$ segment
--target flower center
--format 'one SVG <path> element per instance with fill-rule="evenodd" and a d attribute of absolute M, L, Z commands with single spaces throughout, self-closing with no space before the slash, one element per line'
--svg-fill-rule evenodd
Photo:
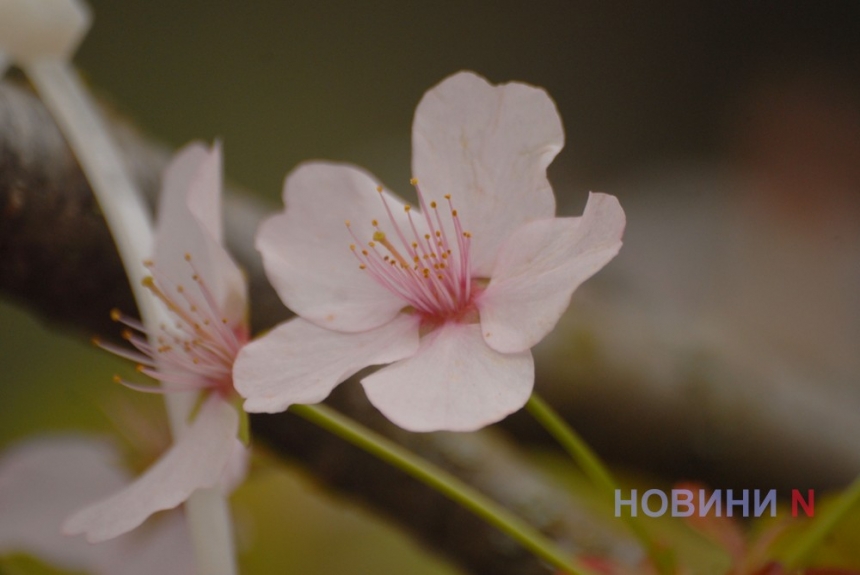
<path fill-rule="evenodd" d="M 143 285 L 166 305 L 174 321 L 172 325 L 162 324 L 155 330 L 147 330 L 142 323 L 115 310 L 111 312 L 111 318 L 129 327 L 121 334 L 137 351 L 131 350 L 99 341 L 95 344 L 113 353 L 136 362 L 138 371 L 163 383 L 164 387 L 142 385 L 126 381 L 116 376 L 115 380 L 134 389 L 149 392 L 192 391 L 215 391 L 226 397 L 233 393 L 232 369 L 236 354 L 250 338 L 245 324 L 232 325 L 221 315 L 213 294 L 195 268 L 190 255 L 186 255 L 195 289 L 187 289 L 182 283 L 175 283 L 161 273 L 152 262 L 145 262 L 152 274 L 143 280 Z"/>
<path fill-rule="evenodd" d="M 395 218 L 381 186 L 377 188 L 388 219 L 388 234 L 375 219 L 371 222 L 374 229 L 371 240 L 361 250 L 357 246 L 363 243 L 356 235 L 347 220 L 346 225 L 355 242 L 349 247 L 359 262 L 360 269 L 367 271 L 378 283 L 403 300 L 429 320 L 436 320 L 459 316 L 470 308 L 473 293 L 469 253 L 471 234 L 463 229 L 450 195 L 444 196 L 449 208 L 442 215 L 436 201 L 426 203 L 415 178 L 410 181 L 415 186 L 421 210 L 419 224 L 413 218 L 414 210 L 408 205 L 403 206 L 409 226 L 401 226 Z M 449 217 L 451 223 L 447 232 L 444 223 Z M 426 227 L 422 234 L 418 226 Z M 455 237 L 449 238 L 451 231 Z"/>

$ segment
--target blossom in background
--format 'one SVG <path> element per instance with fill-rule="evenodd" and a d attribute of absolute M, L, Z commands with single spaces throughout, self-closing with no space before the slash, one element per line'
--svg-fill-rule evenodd
<path fill-rule="evenodd" d="M 620 248 L 625 216 L 615 197 L 591 193 L 582 218 L 555 218 L 555 200 L 545 171 L 563 145 L 563 130 L 555 105 L 543 90 L 520 83 L 493 86 L 473 73 L 461 72 L 443 81 L 424 96 L 416 111 L 413 127 L 413 170 L 419 205 L 413 208 L 383 189 L 369 173 L 350 165 L 318 162 L 302 164 L 286 178 L 283 196 L 286 210 L 262 223 L 256 239 L 268 276 L 284 303 L 299 316 L 245 347 L 237 359 L 233 378 L 249 412 L 277 412 L 295 403 L 319 403 L 336 385 L 366 366 L 393 363 L 361 380 L 371 402 L 391 420 L 409 431 L 472 430 L 496 421 L 525 405 L 535 381 L 531 348 L 552 329 L 567 306 L 574 289 L 613 258 Z"/>
<path fill-rule="evenodd" d="M 113 317 L 129 326 L 124 335 L 135 351 L 101 343 L 102 347 L 138 363 L 138 371 L 161 381 L 161 387 L 146 387 L 124 381 L 130 387 L 167 393 L 189 391 L 202 392 L 201 404 L 190 424 L 161 458 L 139 478 L 114 494 L 75 513 L 64 523 L 63 531 L 69 535 L 85 533 L 90 542 L 104 541 L 135 528 L 154 512 L 179 506 L 197 489 L 219 486 L 226 490 L 244 474 L 246 451 L 237 437 L 240 422 L 232 382 L 232 366 L 237 353 L 248 338 L 246 315 L 246 284 L 242 273 L 222 246 L 221 189 L 221 155 L 219 146 L 210 149 L 195 143 L 179 152 L 166 170 L 160 199 L 153 260 L 147 263 L 152 275 L 144 282 L 166 307 L 165 322 L 154 331 L 115 311 Z"/>
<path fill-rule="evenodd" d="M 129 474 L 117 465 L 121 458 L 115 447 L 107 441 L 80 436 L 64 435 L 25 440 L 8 449 L 0 458 L 0 554 L 26 553 L 54 567 L 100 575 L 149 575 L 153 573 L 194 574 L 194 567 L 191 545 L 183 516 L 177 513 L 161 517 L 151 530 L 130 533 L 101 545 L 91 545 L 81 539 L 64 537 L 60 531 L 61 522 L 70 512 L 103 493 L 118 489 L 130 479 Z"/>

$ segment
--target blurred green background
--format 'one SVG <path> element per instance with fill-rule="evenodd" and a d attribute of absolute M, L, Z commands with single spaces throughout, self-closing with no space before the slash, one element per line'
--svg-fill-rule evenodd
<path fill-rule="evenodd" d="M 75 60 L 95 91 L 152 136 L 176 147 L 192 139 L 223 140 L 227 176 L 277 205 L 283 176 L 301 160 L 319 158 L 354 162 L 368 168 L 394 189 L 405 189 L 410 175 L 410 122 L 415 105 L 426 90 L 455 71 L 471 68 L 494 82 L 518 80 L 544 87 L 557 102 L 566 129 L 567 146 L 550 169 L 563 212 L 578 213 L 589 189 L 617 193 L 623 202 L 661 202 L 660 191 L 642 183 L 656 172 L 715 166 L 761 167 L 753 173 L 794 182 L 809 176 L 784 170 L 806 148 L 779 148 L 779 144 L 810 141 L 809 131 L 839 145 L 809 169 L 817 179 L 835 173 L 838 199 L 829 210 L 857 212 L 860 123 L 854 108 L 860 109 L 860 4 L 853 1 L 823 3 L 507 1 L 370 2 L 186 1 L 93 1 L 94 24 Z M 110 433 L 115 427 L 106 414 L 119 396 L 148 410 L 157 403 L 111 384 L 112 373 L 125 367 L 86 345 L 43 326 L 9 302 L 0 303 L 0 447 L 32 433 L 77 428 Z M 271 572 L 332 573 L 448 573 L 450 569 L 424 557 L 414 546 L 353 507 L 306 496 L 315 489 L 302 478 L 271 469 L 238 498 L 257 522 L 262 550 L 248 555 L 249 565 L 265 556 Z M 799 111 L 825 110 L 793 132 L 774 133 L 772 129 L 797 116 L 779 97 L 807 84 L 822 88 L 798 104 Z M 779 187 L 774 204 L 806 212 L 803 193 Z M 687 188 L 681 195 L 686 202 L 712 202 L 715 186 Z M 260 493 L 277 494 L 277 505 L 269 505 Z M 856 363 L 848 363 L 845 372 L 856 377 Z M 778 110 L 770 124 L 765 112 Z"/>

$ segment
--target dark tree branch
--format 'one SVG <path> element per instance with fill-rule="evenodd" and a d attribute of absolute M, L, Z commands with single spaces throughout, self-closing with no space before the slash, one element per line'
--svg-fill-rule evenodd
<path fill-rule="evenodd" d="M 35 96 L 7 81 L 0 84 L 0 292 L 54 325 L 85 335 L 116 333 L 108 314 L 111 307 L 136 310 L 118 255 L 86 181 L 52 119 Z M 392 468 L 292 415 L 251 416 L 255 437 L 281 455 L 295 460 L 332 488 L 364 502 L 470 572 L 491 575 L 527 575 L 547 573 L 548 569 L 517 545 L 458 506 Z M 512 445 L 492 431 L 470 434 L 409 434 L 386 422 L 369 404 L 353 381 L 337 392 L 331 401 L 340 410 L 444 466 L 529 520 L 572 552 L 581 550 L 618 556 L 629 555 L 630 542 L 614 534 L 585 513 L 568 493 L 549 482 Z M 265 278 L 258 255 L 253 248 L 253 234 L 266 209 L 251 198 L 230 192 L 225 198 L 226 232 L 229 247 L 249 274 L 252 299 L 252 324 L 255 331 L 268 328 L 289 316 Z M 121 120 L 113 120 L 115 134 L 132 173 L 152 203 L 169 151 L 142 138 Z"/>

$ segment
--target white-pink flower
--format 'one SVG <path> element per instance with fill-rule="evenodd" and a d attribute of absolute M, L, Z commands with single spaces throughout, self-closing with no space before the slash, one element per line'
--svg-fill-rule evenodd
<path fill-rule="evenodd" d="M 72 511 L 106 491 L 118 489 L 129 480 L 129 474 L 118 465 L 122 458 L 117 449 L 108 441 L 81 436 L 65 435 L 29 439 L 9 448 L 0 458 L 0 554 L 27 553 L 52 566 L 77 572 L 83 571 L 97 575 L 147 575 L 162 573 L 191 575 L 195 571 L 191 543 L 183 516 L 179 514 L 164 515 L 149 530 L 130 533 L 100 545 L 91 545 L 81 539 L 64 537 L 59 530 L 63 519 Z"/>
<path fill-rule="evenodd" d="M 138 363 L 139 371 L 161 381 L 163 387 L 147 387 L 125 382 L 129 387 L 169 393 L 191 391 L 202 392 L 202 402 L 193 419 L 164 455 L 141 476 L 114 494 L 75 513 L 62 527 L 68 535 L 85 533 L 90 542 L 104 541 L 134 529 L 153 513 L 181 505 L 195 490 L 220 486 L 226 489 L 244 473 L 246 452 L 238 438 L 239 420 L 232 381 L 232 368 L 235 357 L 248 338 L 246 315 L 246 284 L 242 273 L 222 246 L 221 187 L 221 147 L 208 148 L 194 143 L 178 153 L 166 170 L 160 199 L 153 260 L 147 263 L 152 275 L 144 281 L 165 306 L 168 319 L 153 332 L 138 322 L 115 311 L 114 317 L 128 326 L 124 336 L 137 350 L 128 350 L 105 343 L 101 346 Z"/>
<path fill-rule="evenodd" d="M 591 193 L 582 218 L 555 218 L 555 201 L 545 170 L 563 145 L 563 129 L 554 103 L 543 90 L 517 82 L 494 87 L 474 73 L 459 72 L 425 94 L 416 111 L 413 127 L 413 182 L 420 202 L 413 209 L 385 190 L 370 174 L 353 166 L 329 163 L 304 163 L 288 176 L 284 189 L 285 211 L 263 222 L 256 239 L 268 276 L 285 304 L 299 315 L 243 349 L 234 367 L 234 381 L 248 411 L 276 412 L 296 403 L 321 402 L 336 385 L 366 366 L 393 363 L 361 380 L 371 402 L 392 421 L 409 431 L 472 430 L 499 420 L 526 404 L 535 380 L 530 348 L 550 332 L 566 308 L 574 289 L 611 260 L 619 250 L 626 217 L 614 196 Z"/>

